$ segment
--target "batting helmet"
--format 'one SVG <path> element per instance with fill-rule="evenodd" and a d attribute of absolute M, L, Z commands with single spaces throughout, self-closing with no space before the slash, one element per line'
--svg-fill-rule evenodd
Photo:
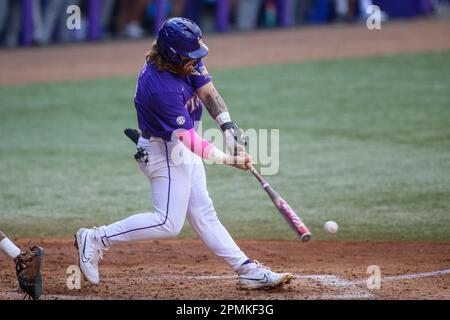
<path fill-rule="evenodd" d="M 158 50 L 164 59 L 170 63 L 176 65 L 180 65 L 182 61 L 180 56 L 181 56 L 191 59 L 198 59 L 202 58 L 208 54 L 208 48 L 202 41 L 202 33 L 199 27 L 192 21 L 188 19 L 179 17 L 171 18 L 165 21 L 159 29 L 156 43 Z"/>

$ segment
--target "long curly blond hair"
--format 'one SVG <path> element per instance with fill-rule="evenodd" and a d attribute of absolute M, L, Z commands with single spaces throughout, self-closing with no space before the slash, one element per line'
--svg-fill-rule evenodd
<path fill-rule="evenodd" d="M 150 51 L 146 52 L 145 56 L 147 63 L 155 65 L 158 71 L 162 72 L 163 71 L 169 71 L 181 75 L 185 76 L 191 74 L 193 70 L 193 66 L 186 66 L 186 64 L 182 64 L 178 66 L 171 64 L 165 60 L 159 52 L 158 48 L 156 44 L 156 39 L 152 44 Z"/>

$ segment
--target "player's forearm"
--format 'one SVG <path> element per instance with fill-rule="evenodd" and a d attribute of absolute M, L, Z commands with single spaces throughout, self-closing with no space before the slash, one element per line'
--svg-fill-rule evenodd
<path fill-rule="evenodd" d="M 205 107 L 208 111 L 211 116 L 224 131 L 229 127 L 232 127 L 232 125 L 227 125 L 226 128 L 221 127 L 226 123 L 230 124 L 232 123 L 228 108 L 225 102 L 212 83 L 211 82 L 197 90 L 197 94 L 202 101 Z"/>
<path fill-rule="evenodd" d="M 225 102 L 218 92 L 213 87 L 212 90 L 205 96 L 204 101 L 205 106 L 212 118 L 217 121 L 217 117 L 222 114 L 224 113 L 228 113 L 228 107 L 227 107 Z"/>
<path fill-rule="evenodd" d="M 189 130 L 181 130 L 174 133 L 182 143 L 190 150 L 194 153 L 201 157 L 212 161 L 216 163 L 225 164 L 229 156 L 217 148 L 212 144 L 198 135 L 193 128 Z"/>
<path fill-rule="evenodd" d="M 246 141 L 242 131 L 238 127 L 236 123 L 232 121 L 226 105 L 223 99 L 214 87 L 212 83 L 209 83 L 197 90 L 198 97 L 200 97 L 211 116 L 217 123 L 224 133 L 226 140 L 227 147 L 230 151 L 232 155 L 236 155 L 243 151 L 245 151 Z"/>
<path fill-rule="evenodd" d="M 221 128 L 224 131 L 231 128 L 236 125 L 231 119 L 227 106 L 222 98 L 215 89 L 213 89 L 215 93 L 208 94 L 206 97 L 205 107 L 206 107 L 211 116 Z"/>
<path fill-rule="evenodd" d="M 20 254 L 20 249 L 6 237 L 2 233 L 3 238 L 1 239 L 0 240 L 0 251 L 2 251 L 6 253 L 12 260 Z"/>

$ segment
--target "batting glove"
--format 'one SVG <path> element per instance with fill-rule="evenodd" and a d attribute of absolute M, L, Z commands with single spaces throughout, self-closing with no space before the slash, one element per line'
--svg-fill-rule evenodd
<path fill-rule="evenodd" d="M 148 164 L 149 162 L 149 155 L 147 151 L 143 148 L 138 146 L 136 154 L 134 155 L 135 159 L 138 163 L 143 163 Z"/>
<path fill-rule="evenodd" d="M 235 156 L 241 153 L 241 152 L 245 152 L 245 148 L 248 144 L 247 140 L 243 133 L 242 129 L 239 128 L 236 123 L 232 121 L 222 124 L 221 128 L 224 132 L 225 139 L 226 145 L 231 154 Z"/>

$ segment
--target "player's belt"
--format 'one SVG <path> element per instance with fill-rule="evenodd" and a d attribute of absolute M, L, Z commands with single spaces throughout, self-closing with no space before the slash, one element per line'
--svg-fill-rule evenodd
<path fill-rule="evenodd" d="M 150 139 L 151 136 L 149 132 L 144 132 L 146 131 L 142 132 L 141 136 L 145 139 Z"/>
<path fill-rule="evenodd" d="M 164 139 L 159 137 L 151 136 L 152 135 L 148 132 L 144 132 L 146 131 L 142 132 L 141 136 L 145 139 L 152 141 L 164 141 Z"/>

